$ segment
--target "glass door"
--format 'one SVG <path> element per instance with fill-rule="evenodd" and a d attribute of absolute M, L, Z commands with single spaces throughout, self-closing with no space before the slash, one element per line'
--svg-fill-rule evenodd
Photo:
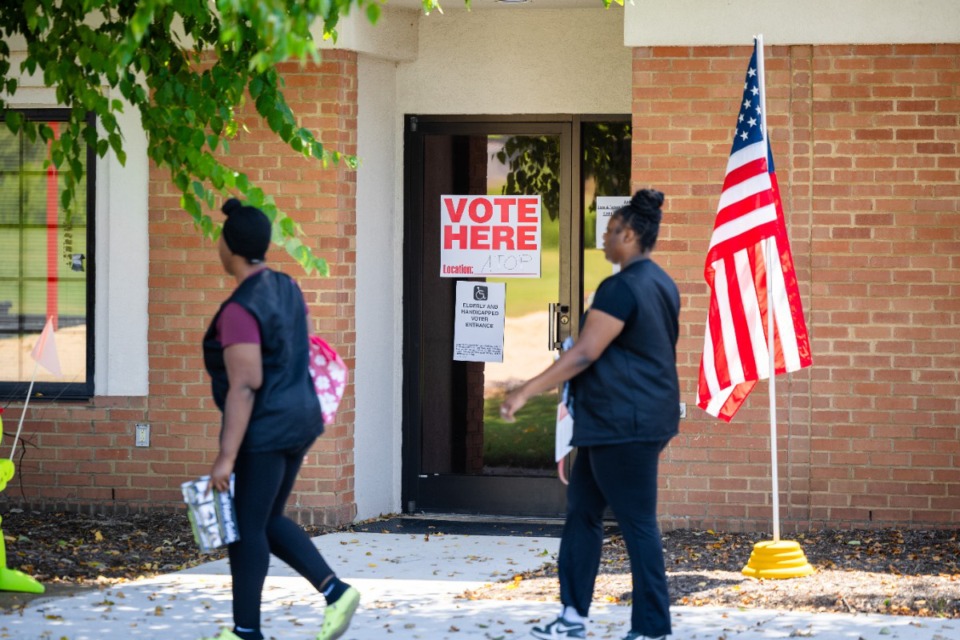
<path fill-rule="evenodd" d="M 562 515 L 565 508 L 565 487 L 558 478 L 554 456 L 557 391 L 531 399 L 512 424 L 501 421 L 498 410 L 503 395 L 551 364 L 564 338 L 575 334 L 583 298 L 582 276 L 584 212 L 580 174 L 583 166 L 574 153 L 584 130 L 573 117 L 565 120 L 489 121 L 448 117 L 407 118 L 405 154 L 404 321 L 404 511 L 424 511 L 536 516 Z M 539 195 L 541 202 L 540 278 L 440 277 L 441 195 Z M 453 360 L 456 281 L 505 283 L 505 323 L 503 363 L 464 362 Z"/>

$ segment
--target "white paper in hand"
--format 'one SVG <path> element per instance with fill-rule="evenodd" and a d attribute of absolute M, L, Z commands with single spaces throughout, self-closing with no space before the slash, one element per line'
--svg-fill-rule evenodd
<path fill-rule="evenodd" d="M 565 402 L 559 402 L 557 408 L 556 434 L 555 447 L 555 460 L 560 463 L 573 448 L 569 443 L 573 435 L 573 419 L 569 412 Z"/>
<path fill-rule="evenodd" d="M 568 484 L 564 469 L 564 460 L 573 448 L 570 444 L 573 434 L 573 417 L 569 409 L 569 381 L 564 384 L 560 400 L 558 404 L 555 434 L 555 460 L 558 466 L 558 474 L 560 479 L 564 484 Z M 563 351 L 570 349 L 574 343 L 571 337 L 567 337 L 562 344 Z"/>

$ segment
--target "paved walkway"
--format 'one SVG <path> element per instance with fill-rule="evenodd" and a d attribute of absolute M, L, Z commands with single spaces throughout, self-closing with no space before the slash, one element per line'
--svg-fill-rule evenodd
<path fill-rule="evenodd" d="M 457 598 L 466 590 L 539 566 L 558 549 L 559 539 L 497 536 L 336 533 L 314 539 L 332 566 L 361 591 L 363 600 L 353 624 L 342 640 L 406 639 L 445 640 L 509 640 L 527 637 L 531 624 L 552 619 L 559 609 L 556 603 L 521 601 L 472 601 Z M 225 560 L 206 564 L 190 570 L 69 597 L 34 601 L 21 612 L 0 616 L 0 639 L 31 640 L 195 640 L 216 634 L 219 626 L 229 625 L 231 616 L 228 567 Z M 869 615 L 811 614 L 752 609 L 744 610 L 703 607 L 673 607 L 674 640 L 762 640 L 803 637 L 835 640 L 960 640 L 960 621 Z M 263 632 L 275 640 L 313 640 L 322 620 L 324 599 L 285 565 L 275 560 L 264 591 Z M 592 611 L 588 636 L 595 640 L 620 639 L 629 627 L 629 607 L 597 604 Z"/>

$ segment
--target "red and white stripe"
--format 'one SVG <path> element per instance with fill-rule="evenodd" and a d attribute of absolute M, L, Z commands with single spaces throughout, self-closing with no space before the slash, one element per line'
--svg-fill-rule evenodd
<path fill-rule="evenodd" d="M 811 364 L 810 348 L 775 175 L 768 171 L 766 142 L 762 141 L 743 148 L 730 156 L 704 272 L 711 294 L 698 387 L 698 405 L 711 415 L 730 421 L 758 380 L 769 377 L 769 353 L 767 343 L 767 282 L 765 249 L 778 258 L 772 261 L 773 290 L 772 297 L 775 324 L 774 361 L 776 374 L 794 371 Z"/>

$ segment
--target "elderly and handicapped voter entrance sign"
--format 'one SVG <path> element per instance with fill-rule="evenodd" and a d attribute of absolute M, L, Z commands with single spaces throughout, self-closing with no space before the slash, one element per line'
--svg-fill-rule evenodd
<path fill-rule="evenodd" d="M 494 195 L 480 196 L 458 195 L 441 195 L 441 234 L 440 277 L 540 277 L 541 237 L 541 196 L 518 196 Z"/>
<path fill-rule="evenodd" d="M 628 194 L 628 196 L 598 196 L 596 199 L 596 225 L 595 230 L 596 248 L 603 249 L 603 236 L 606 231 L 610 219 L 617 210 L 630 204 L 631 198 Z"/>
<path fill-rule="evenodd" d="M 456 289 L 456 303 L 453 359 L 459 361 L 488 362 L 503 362 L 505 307 L 505 283 L 491 283 L 471 281 L 458 281 Z"/>

